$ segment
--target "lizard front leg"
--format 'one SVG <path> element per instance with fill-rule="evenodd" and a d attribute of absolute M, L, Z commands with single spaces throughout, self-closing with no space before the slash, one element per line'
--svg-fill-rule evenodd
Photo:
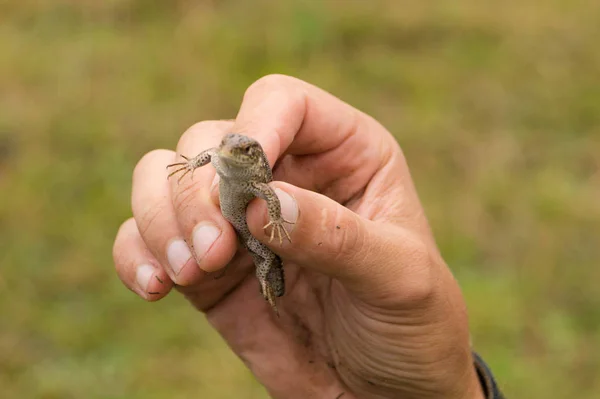
<path fill-rule="evenodd" d="M 283 242 L 283 236 L 284 234 L 291 243 L 291 238 L 284 225 L 284 223 L 294 224 L 295 223 L 284 219 L 281 214 L 281 207 L 280 202 L 274 190 L 266 183 L 251 183 L 251 188 L 252 192 L 255 196 L 264 200 L 267 202 L 268 211 L 270 220 L 268 224 L 263 227 L 265 229 L 272 225 L 269 243 L 270 241 L 271 243 L 276 233 L 277 234 L 280 244 Z"/>
<path fill-rule="evenodd" d="M 180 162 L 167 165 L 167 169 L 174 167 L 179 167 L 170 173 L 167 178 L 168 178 L 180 172 L 184 172 L 180 176 L 177 182 L 179 184 L 186 175 L 191 172 L 191 177 L 193 180 L 193 174 L 196 169 L 206 165 L 213 160 L 218 159 L 217 148 L 211 148 L 200 153 L 196 156 L 190 159 L 181 153 L 181 157 L 185 159 L 185 162 Z M 192 255 L 197 264 L 201 264 L 193 247 L 193 243 L 186 240 L 191 250 Z"/>
<path fill-rule="evenodd" d="M 201 167 L 209 163 L 213 158 L 217 158 L 217 148 L 211 148 L 200 153 L 196 156 L 192 158 L 189 158 L 182 154 L 181 153 L 181 157 L 185 159 L 185 162 L 180 162 L 167 165 L 167 169 L 173 167 L 180 167 L 172 172 L 168 175 L 168 178 L 180 172 L 183 172 L 178 179 L 178 183 L 182 180 L 184 176 L 191 172 L 193 179 L 193 174 L 196 169 Z"/>

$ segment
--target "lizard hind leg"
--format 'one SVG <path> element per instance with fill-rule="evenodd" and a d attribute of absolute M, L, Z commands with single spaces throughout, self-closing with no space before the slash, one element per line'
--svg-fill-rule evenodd
<path fill-rule="evenodd" d="M 269 303 L 276 313 L 278 314 L 277 308 L 275 302 L 275 298 L 283 296 L 285 291 L 283 269 L 281 259 L 267 247 L 255 238 L 251 236 L 246 242 L 245 245 L 252 256 L 256 269 L 256 276 L 260 284 L 260 291 L 262 295 Z"/>
<path fill-rule="evenodd" d="M 275 302 L 275 296 L 273 292 L 273 290 L 271 286 L 267 280 L 260 280 L 261 292 L 263 296 L 268 302 L 277 316 L 279 317 L 279 312 Z"/>
<path fill-rule="evenodd" d="M 265 231 L 271 225 L 271 230 L 269 242 L 271 244 L 276 234 L 281 245 L 283 242 L 283 234 L 287 238 L 290 243 L 292 241 L 290 236 L 288 232 L 283 223 L 295 224 L 294 223 L 285 219 L 281 218 L 281 220 L 274 221 L 272 220 L 267 223 L 263 228 Z"/>

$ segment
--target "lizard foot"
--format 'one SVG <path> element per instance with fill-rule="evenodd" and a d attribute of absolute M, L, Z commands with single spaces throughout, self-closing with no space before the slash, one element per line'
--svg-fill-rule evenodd
<path fill-rule="evenodd" d="M 167 178 L 169 178 L 178 173 L 183 172 L 179 177 L 178 181 L 178 185 L 186 175 L 191 172 L 191 177 L 193 180 L 193 175 L 196 168 L 197 168 L 195 164 L 194 159 L 191 159 L 183 155 L 180 156 L 185 159 L 185 162 L 180 162 L 167 165 L 167 169 L 173 167 L 180 167 L 169 174 Z"/>
<path fill-rule="evenodd" d="M 262 228 L 266 230 L 271 225 L 271 232 L 270 236 L 269 243 L 273 241 L 276 233 L 280 244 L 284 243 L 283 242 L 283 235 L 287 236 L 288 241 L 291 242 L 291 238 L 289 234 L 284 225 L 284 223 L 294 224 L 295 223 L 290 221 L 280 218 L 276 220 L 272 220 Z"/>
<path fill-rule="evenodd" d="M 265 280 L 260 280 L 261 288 L 261 292 L 264 298 L 267 300 L 277 316 L 279 317 L 279 313 L 277 307 L 275 303 L 275 296 L 273 292 L 273 290 L 270 284 Z"/>

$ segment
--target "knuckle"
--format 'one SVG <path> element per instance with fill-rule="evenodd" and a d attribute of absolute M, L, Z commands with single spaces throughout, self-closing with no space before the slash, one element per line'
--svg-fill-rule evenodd
<path fill-rule="evenodd" d="M 332 230 L 337 233 L 333 235 L 332 250 L 335 251 L 335 261 L 354 262 L 361 260 L 356 258 L 365 251 L 363 251 L 365 243 L 365 235 L 358 217 L 352 214 L 348 215 L 343 208 L 335 207 L 335 213 L 332 219 L 333 223 Z"/>
<path fill-rule="evenodd" d="M 250 95 L 257 92 L 261 92 L 265 91 L 287 89 L 296 86 L 297 80 L 289 76 L 281 74 L 270 74 L 260 78 L 253 83 L 248 87 L 246 91 L 245 96 Z"/>
<path fill-rule="evenodd" d="M 147 235 L 147 231 L 155 225 L 157 221 L 162 221 L 161 215 L 164 215 L 165 205 L 161 203 L 157 203 L 153 204 L 146 204 L 145 206 L 141 207 L 139 211 L 134 215 L 140 227 L 140 233 L 143 237 Z"/>
<path fill-rule="evenodd" d="M 177 144 L 177 148 L 186 148 L 190 143 L 194 143 L 198 137 L 204 136 L 209 136 L 212 138 L 219 138 L 228 130 L 233 126 L 234 121 L 228 120 L 206 120 L 195 123 L 187 129 L 185 131 L 181 136 Z"/>
<path fill-rule="evenodd" d="M 137 163 L 134 168 L 133 175 L 134 179 L 142 174 L 146 171 L 152 169 L 151 166 L 158 162 L 162 163 L 166 157 L 172 157 L 172 152 L 168 150 L 162 149 L 155 149 L 143 155 Z"/>
<path fill-rule="evenodd" d="M 113 260 L 115 267 L 118 272 L 123 268 L 126 262 L 127 255 L 126 246 L 128 241 L 127 238 L 135 228 L 135 221 L 132 217 L 123 222 L 117 232 L 112 251 Z"/>
<path fill-rule="evenodd" d="M 198 200 L 200 191 L 195 185 L 195 183 L 191 182 L 192 183 L 182 184 L 177 191 L 173 196 L 173 205 L 175 214 L 180 215 L 187 214 L 187 210 L 191 207 L 198 203 Z"/>
<path fill-rule="evenodd" d="M 402 284 L 401 291 L 404 302 L 409 304 L 422 303 L 427 301 L 432 298 L 435 292 L 436 280 L 438 276 L 434 271 L 439 269 L 435 263 L 432 252 L 428 245 L 420 239 L 416 238 L 407 238 L 402 247 L 401 257 L 404 271 L 404 276 L 403 280 L 406 284 Z"/>
<path fill-rule="evenodd" d="M 261 78 L 248 87 L 244 95 L 241 111 L 245 110 L 247 113 L 239 112 L 243 116 L 236 121 L 236 131 L 252 135 L 256 135 L 265 130 L 277 132 L 269 137 L 286 137 L 282 131 L 299 129 L 306 113 L 307 100 L 306 96 L 305 83 L 298 79 L 283 75 L 268 75 Z M 282 116 L 276 119 L 267 121 L 271 126 L 265 126 L 265 121 L 259 115 L 267 115 L 274 112 Z"/>
<path fill-rule="evenodd" d="M 271 95 L 277 102 L 285 104 L 286 107 L 296 109 L 297 107 L 304 108 L 305 104 L 305 97 L 304 82 L 290 76 L 273 74 L 265 76 L 256 81 L 248 87 L 244 95 L 244 102 L 253 99 L 261 99 Z"/>
<path fill-rule="evenodd" d="M 230 126 L 234 122 L 222 120 L 206 120 L 204 121 L 196 122 L 185 131 L 182 137 L 189 135 L 193 135 L 206 134 L 210 132 L 218 131 L 223 130 L 224 127 Z"/>

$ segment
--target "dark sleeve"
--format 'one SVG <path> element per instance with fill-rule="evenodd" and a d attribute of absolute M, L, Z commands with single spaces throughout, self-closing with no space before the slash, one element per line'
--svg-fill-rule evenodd
<path fill-rule="evenodd" d="M 484 392 L 484 394 L 486 399 L 505 399 L 498 386 L 493 376 L 491 371 L 487 365 L 483 360 L 477 353 L 473 352 L 474 361 L 477 374 Z"/>

